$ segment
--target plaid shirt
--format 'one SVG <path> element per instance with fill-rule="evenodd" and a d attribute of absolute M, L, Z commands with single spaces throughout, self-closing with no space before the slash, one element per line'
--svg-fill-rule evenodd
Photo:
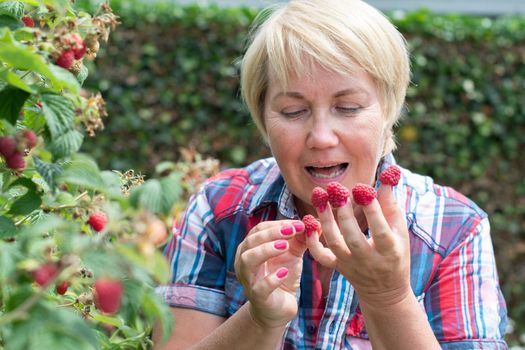
<path fill-rule="evenodd" d="M 401 168 L 402 174 L 399 184 L 393 189 L 396 200 L 406 213 L 410 237 L 411 261 L 411 287 L 443 349 L 508 349 L 503 339 L 506 325 L 506 307 L 499 287 L 487 215 L 469 199 L 452 189 L 434 184 L 432 180 Z M 192 197 L 180 227 L 174 228 L 174 237 L 166 249 L 172 272 L 171 284 L 157 288 L 169 305 L 176 307 L 190 308 L 229 318 L 246 300 L 242 287 L 236 278 L 234 267 L 236 248 L 258 222 L 285 218 L 298 219 L 293 199 L 273 158 L 258 161 L 245 168 L 225 171 L 207 181 L 199 193 Z M 352 285 L 335 270 L 332 276 L 327 300 L 323 300 L 320 280 L 315 263 L 308 251 L 304 254 L 301 286 L 298 294 L 299 312 L 288 325 L 280 349 L 371 349 L 358 300 Z M 390 154 L 381 163 L 379 171 L 396 162 Z"/>

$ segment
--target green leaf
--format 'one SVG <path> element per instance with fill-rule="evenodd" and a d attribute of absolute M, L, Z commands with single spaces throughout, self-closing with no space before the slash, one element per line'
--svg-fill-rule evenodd
<path fill-rule="evenodd" d="M 16 235 L 17 229 L 14 223 L 11 219 L 4 216 L 0 216 L 0 238 L 4 238 L 11 237 Z"/>
<path fill-rule="evenodd" d="M 80 71 L 76 77 L 76 78 L 80 85 L 82 85 L 87 77 L 88 77 L 88 68 L 83 64 L 81 64 L 80 67 Z"/>
<path fill-rule="evenodd" d="M 22 258 L 22 254 L 20 252 L 16 243 L 10 243 L 4 242 L 0 240 L 0 285 L 5 285 L 11 274 L 16 271 L 16 264 L 18 260 Z M 0 234 L 4 233 L 0 229 Z"/>
<path fill-rule="evenodd" d="M 151 290 L 147 290 L 144 294 L 142 303 L 144 312 L 151 318 L 160 321 L 163 337 L 163 341 L 167 341 L 171 335 L 174 323 L 173 317 L 169 306 L 160 297 Z"/>
<path fill-rule="evenodd" d="M 19 19 L 23 16 L 24 12 L 24 5 L 22 2 L 16 1 L 7 1 L 3 2 L 0 2 L 0 14 L 3 15 L 8 15 L 15 18 Z"/>
<path fill-rule="evenodd" d="M 41 95 L 43 104 L 42 108 L 42 112 L 46 120 L 47 126 L 50 132 L 52 141 L 60 136 L 65 134 L 69 131 L 73 130 L 74 126 L 74 108 L 72 102 L 66 98 L 60 95 L 47 93 Z"/>
<path fill-rule="evenodd" d="M 39 208 L 42 202 L 40 195 L 33 191 L 29 190 L 25 194 L 18 198 L 12 205 L 9 211 L 10 215 L 25 215 L 29 214 L 35 210 Z"/>
<path fill-rule="evenodd" d="M 88 189 L 98 190 L 104 192 L 105 190 L 105 184 L 101 176 L 97 165 L 92 159 L 84 155 L 77 154 L 71 162 L 65 165 L 62 173 L 56 179 L 57 183 L 65 183 L 78 185 Z"/>
<path fill-rule="evenodd" d="M 20 177 L 9 185 L 9 188 L 11 188 L 15 186 L 22 186 L 26 188 L 30 191 L 37 191 L 37 186 L 31 179 L 23 177 Z"/>
<path fill-rule="evenodd" d="M 9 86 L 0 91 L 0 118 L 8 120 L 11 124 L 15 124 L 19 116 L 20 111 L 26 100 L 30 95 L 28 92 L 21 90 L 17 88 L 13 88 Z"/>
<path fill-rule="evenodd" d="M 7 69 L 3 69 L 1 70 L 0 71 L 0 79 L 2 79 L 8 83 L 8 84 L 18 88 L 27 92 L 31 94 L 35 91 L 29 86 L 16 74 Z"/>
<path fill-rule="evenodd" d="M 29 70 L 41 74 L 51 82 L 51 88 L 57 92 L 66 87 L 76 94 L 80 91 L 80 87 L 74 75 L 62 68 L 52 64 L 48 64 L 44 57 L 35 52 L 34 48 L 22 44 L 16 41 L 10 31 L 4 31 L 0 37 L 0 60 L 14 68 L 21 70 Z"/>
<path fill-rule="evenodd" d="M 161 213 L 167 215 L 175 203 L 179 200 L 182 190 L 180 183 L 181 179 L 181 175 L 177 173 L 173 173 L 166 177 L 161 178 L 160 182 L 162 191 L 161 208 Z"/>
<path fill-rule="evenodd" d="M 59 136 L 53 140 L 49 145 L 48 143 L 48 148 L 53 155 L 55 159 L 58 159 L 69 156 L 77 152 L 80 148 L 82 144 L 83 140 L 83 135 L 79 131 L 75 130 L 70 130 L 64 134 Z"/>
<path fill-rule="evenodd" d="M 44 162 L 37 157 L 33 157 L 33 161 L 36 169 L 38 173 L 39 173 L 49 186 L 52 189 L 56 188 L 56 177 L 62 173 L 63 169 L 59 164 L 49 163 Z"/>
<path fill-rule="evenodd" d="M 148 210 L 154 213 L 161 213 L 163 208 L 162 203 L 162 187 L 160 183 L 157 179 L 150 179 L 140 186 L 133 189 L 130 195 L 130 203 L 136 208 L 143 208 Z"/>
<path fill-rule="evenodd" d="M 15 30 L 19 28 L 23 25 L 19 20 L 8 15 L 0 15 L 0 27 L 5 27 L 10 29 L 11 30 Z"/>

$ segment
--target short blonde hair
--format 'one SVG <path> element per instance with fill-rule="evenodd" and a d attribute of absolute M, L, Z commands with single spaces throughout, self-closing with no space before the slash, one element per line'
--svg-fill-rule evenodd
<path fill-rule="evenodd" d="M 255 123 L 266 140 L 266 131 L 264 120 L 264 103 L 270 70 L 279 83 L 286 86 L 290 74 L 298 75 L 308 73 L 314 64 L 319 64 L 325 69 L 338 73 L 345 74 L 361 67 L 373 78 L 382 99 L 382 105 L 385 116 L 384 130 L 386 134 L 383 156 L 395 149 L 393 127 L 399 119 L 405 102 L 406 91 L 410 81 L 410 62 L 405 40 L 389 20 L 379 11 L 360 0 L 291 0 L 288 4 L 270 7 L 260 12 L 256 18 L 252 27 L 249 45 L 241 61 L 241 93 Z"/>

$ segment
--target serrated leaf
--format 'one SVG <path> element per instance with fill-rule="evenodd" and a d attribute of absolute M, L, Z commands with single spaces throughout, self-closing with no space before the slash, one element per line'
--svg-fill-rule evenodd
<path fill-rule="evenodd" d="M 15 124 L 19 116 L 20 111 L 26 100 L 30 95 L 28 92 L 15 88 L 7 86 L 0 93 L 0 118 L 5 119 L 11 123 L 11 124 Z"/>
<path fill-rule="evenodd" d="M 116 172 L 106 170 L 101 172 L 101 176 L 105 184 L 106 192 L 111 198 L 118 198 L 122 197 L 121 184 L 120 176 L 115 173 Z"/>
<path fill-rule="evenodd" d="M 130 203 L 136 208 L 143 208 L 148 210 L 156 214 L 162 212 L 162 188 L 160 182 L 156 179 L 150 179 L 140 186 L 133 189 L 130 195 Z"/>
<path fill-rule="evenodd" d="M 12 72 L 7 69 L 4 69 L 0 70 L 0 79 L 2 79 L 8 83 L 10 85 L 27 92 L 31 94 L 34 93 L 33 89 L 29 86 L 16 74 Z"/>
<path fill-rule="evenodd" d="M 51 84 L 50 89 L 57 92 L 66 87 L 76 94 L 80 91 L 80 86 L 74 76 L 68 71 L 62 68 L 52 64 L 48 64 L 44 57 L 35 52 L 34 48 L 22 44 L 16 41 L 10 31 L 1 31 L 0 41 L 3 45 L 0 45 L 0 60 L 12 67 L 21 70 L 26 70 L 33 71 L 42 75 L 48 79 Z"/>
<path fill-rule="evenodd" d="M 55 159 L 58 159 L 69 156 L 77 152 L 80 148 L 82 144 L 83 140 L 83 135 L 79 131 L 75 130 L 70 130 L 54 139 L 48 146 L 49 151 L 52 153 Z"/>
<path fill-rule="evenodd" d="M 30 179 L 29 178 L 21 177 L 20 177 L 9 185 L 9 188 L 11 188 L 15 186 L 22 186 L 26 188 L 30 191 L 36 192 L 37 188 L 36 184 Z"/>
<path fill-rule="evenodd" d="M 15 243 L 7 243 L 0 240 L 0 285 L 5 285 L 6 281 L 9 277 L 16 269 L 16 263 L 22 256 Z M 0 230 L 0 235 L 2 232 Z"/>
<path fill-rule="evenodd" d="M 48 163 L 44 162 L 37 157 L 33 157 L 33 161 L 36 169 L 38 173 L 39 173 L 49 186 L 52 189 L 56 188 L 56 178 L 62 173 L 63 169 L 59 164 Z"/>
<path fill-rule="evenodd" d="M 0 15 L 0 27 L 4 27 L 8 28 L 13 31 L 21 27 L 22 27 L 22 23 L 19 20 L 8 15 Z"/>
<path fill-rule="evenodd" d="M 6 1 L 4 2 L 0 2 L 0 14 L 4 15 L 8 15 L 18 19 L 22 17 L 24 13 L 24 5 L 22 2 L 16 1 Z"/>
<path fill-rule="evenodd" d="M 181 175 L 177 173 L 173 173 L 166 177 L 161 178 L 160 182 L 162 190 L 162 214 L 168 214 L 173 206 L 177 201 L 180 197 L 182 190 L 180 183 Z"/>
<path fill-rule="evenodd" d="M 9 211 L 9 214 L 14 215 L 25 215 L 29 214 L 40 207 L 42 200 L 40 196 L 36 192 L 32 191 L 28 191 L 22 196 L 17 199 L 12 205 Z"/>
<path fill-rule="evenodd" d="M 60 95 L 47 93 L 42 95 L 41 98 L 43 103 L 42 112 L 46 120 L 47 126 L 51 135 L 51 139 L 54 140 L 60 136 L 65 134 L 74 128 L 74 117 L 75 117 L 73 105 L 71 101 Z"/>
<path fill-rule="evenodd" d="M 11 237 L 16 235 L 17 229 L 14 223 L 11 219 L 4 216 L 0 216 L 0 238 L 2 238 Z"/>
<path fill-rule="evenodd" d="M 84 85 L 83 84 L 85 80 L 88 76 L 88 68 L 83 64 L 81 64 L 80 67 L 80 71 L 77 75 L 76 78 L 80 85 Z"/>
<path fill-rule="evenodd" d="M 63 171 L 56 179 L 57 183 L 65 183 L 77 185 L 84 187 L 84 188 L 96 190 L 104 192 L 105 190 L 105 184 L 100 174 L 98 167 L 94 161 L 86 156 L 76 155 L 72 161 L 66 165 L 64 165 Z"/>

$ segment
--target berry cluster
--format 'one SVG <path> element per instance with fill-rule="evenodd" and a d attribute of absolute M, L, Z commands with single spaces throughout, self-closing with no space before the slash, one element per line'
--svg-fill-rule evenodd
<path fill-rule="evenodd" d="M 308 214 L 303 217 L 302 222 L 304 223 L 305 227 L 305 231 L 306 236 L 310 236 L 314 233 L 318 233 L 320 234 L 322 230 L 321 225 L 318 219 L 317 219 L 313 216 Z"/>
<path fill-rule="evenodd" d="M 35 147 L 37 143 L 37 136 L 32 130 L 24 129 L 19 132 L 16 136 L 6 136 L 0 137 L 0 153 L 3 157 L 8 168 L 19 171 L 25 170 L 26 162 L 24 158 L 26 149 L 27 151 Z"/>

